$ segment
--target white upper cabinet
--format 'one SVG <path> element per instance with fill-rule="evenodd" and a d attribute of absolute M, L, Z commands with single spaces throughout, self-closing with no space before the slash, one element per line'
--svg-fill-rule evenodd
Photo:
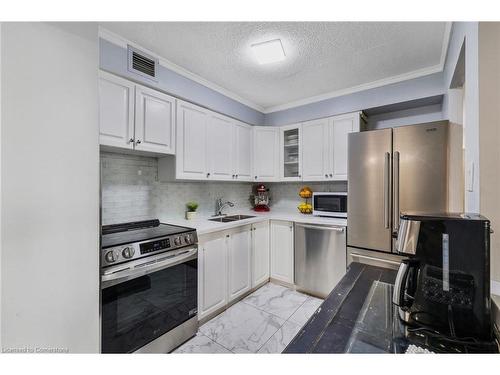
<path fill-rule="evenodd" d="M 228 301 L 229 303 L 250 290 L 251 286 L 251 227 L 249 225 L 237 228 L 229 232 L 228 237 Z"/>
<path fill-rule="evenodd" d="M 233 158 L 233 150 L 234 146 L 233 137 L 234 128 L 233 121 L 229 118 L 224 116 L 211 113 L 209 119 L 207 136 L 208 142 L 207 148 L 209 161 L 209 170 L 210 174 L 208 177 L 215 180 L 230 180 L 234 179 Z"/>
<path fill-rule="evenodd" d="M 207 160 L 207 134 L 210 115 L 209 111 L 197 106 L 182 101 L 178 101 L 177 106 L 177 146 L 175 172 L 175 178 L 180 179 L 189 179 L 204 180 L 210 177 L 209 166 Z"/>
<path fill-rule="evenodd" d="M 302 133 L 302 127 L 300 123 L 295 125 L 289 125 L 280 127 L 280 148 L 281 152 L 280 159 L 280 179 L 283 181 L 298 181 L 302 180 Z"/>
<path fill-rule="evenodd" d="M 100 104 L 99 109 L 100 139 L 100 144 L 103 145 L 130 149 L 134 149 L 134 89 L 135 85 L 132 82 L 104 72 L 100 72 L 99 77 L 99 100 Z"/>
<path fill-rule="evenodd" d="M 135 150 L 148 151 L 165 154 L 175 154 L 175 98 L 162 93 L 142 86 L 136 85 L 135 94 Z"/>
<path fill-rule="evenodd" d="M 323 181 L 329 178 L 329 170 L 330 166 L 329 159 L 329 119 L 320 119 L 302 123 L 302 173 L 304 181 Z"/>
<path fill-rule="evenodd" d="M 253 155 L 252 144 L 253 135 L 252 132 L 252 127 L 240 122 L 236 122 L 233 135 L 235 139 L 233 143 L 235 146 L 233 150 L 234 174 L 234 179 L 240 181 L 252 181 L 252 153 Z"/>
<path fill-rule="evenodd" d="M 332 175 L 331 177 L 335 180 L 347 180 L 347 169 L 348 147 L 348 134 L 352 132 L 360 132 L 360 112 L 355 113 L 332 117 L 330 120 L 331 122 L 331 128 L 333 133 L 331 137 L 332 154 L 332 166 L 331 171 Z"/>
<path fill-rule="evenodd" d="M 100 106 L 99 110 L 100 122 L 100 145 L 152 152 L 156 154 L 175 154 L 175 98 L 154 90 L 145 87 L 105 72 L 99 72 L 99 94 Z"/>
<path fill-rule="evenodd" d="M 347 159 L 348 155 L 347 142 L 348 133 L 360 131 L 360 113 L 356 112 L 302 123 L 302 181 L 309 181 L 347 180 Z"/>
<path fill-rule="evenodd" d="M 264 182 L 279 181 L 279 163 L 280 129 L 276 127 L 258 126 L 253 126 L 253 165 L 254 181 Z"/>

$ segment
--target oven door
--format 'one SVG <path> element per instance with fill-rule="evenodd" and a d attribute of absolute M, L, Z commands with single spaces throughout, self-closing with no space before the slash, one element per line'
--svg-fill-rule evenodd
<path fill-rule="evenodd" d="M 165 253 L 145 259 L 129 268 L 115 271 L 108 269 L 102 276 L 102 353 L 128 353 L 133 352 L 197 315 L 197 248 L 177 250 L 174 254 Z"/>
<path fill-rule="evenodd" d="M 313 193 L 313 215 L 318 216 L 327 216 L 332 217 L 347 218 L 347 193 Z"/>

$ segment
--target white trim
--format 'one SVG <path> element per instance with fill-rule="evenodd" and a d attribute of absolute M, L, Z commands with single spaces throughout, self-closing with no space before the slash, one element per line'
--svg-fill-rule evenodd
<path fill-rule="evenodd" d="M 264 114 L 280 111 L 320 101 L 363 91 L 417 78 L 443 71 L 445 63 L 451 32 L 452 22 L 446 22 L 441 54 L 440 61 L 437 65 L 386 78 L 371 82 L 306 98 L 276 106 L 264 107 L 246 99 L 234 93 L 183 68 L 129 40 L 104 28 L 99 25 L 99 37 L 124 48 L 130 45 L 154 56 L 157 56 L 161 65 L 181 75 L 224 95 Z"/>
<path fill-rule="evenodd" d="M 160 65 L 173 71 L 202 85 L 228 97 L 236 101 L 262 113 L 266 113 L 264 107 L 254 103 L 212 82 L 207 80 L 202 77 L 183 68 L 147 49 L 142 46 L 124 38 L 100 26 L 99 27 L 99 37 L 119 46 L 126 49 L 128 45 L 143 51 L 155 57 L 157 57 Z"/>
<path fill-rule="evenodd" d="M 440 64 L 442 67 L 443 70 L 446 60 L 449 43 L 451 35 L 452 23 L 453 22 L 446 22 L 444 36 L 443 34 L 443 39 L 441 55 Z"/>
<path fill-rule="evenodd" d="M 491 280 L 491 288 L 490 290 L 491 294 L 500 296 L 500 281 Z"/>
<path fill-rule="evenodd" d="M 266 108 L 264 113 L 270 113 L 284 110 L 329 99 L 354 93 L 380 87 L 408 80 L 443 71 L 443 67 L 439 64 L 431 67 L 425 68 L 379 80 L 344 89 L 338 90 L 323 94 L 306 98 L 285 104 Z"/>

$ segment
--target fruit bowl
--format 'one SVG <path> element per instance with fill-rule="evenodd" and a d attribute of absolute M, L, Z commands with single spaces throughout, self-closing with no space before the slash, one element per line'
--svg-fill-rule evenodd
<path fill-rule="evenodd" d="M 313 197 L 312 196 L 312 190 L 308 187 L 306 186 L 300 190 L 299 195 L 301 198 L 305 198 L 305 199 Z"/>
<path fill-rule="evenodd" d="M 303 214 L 312 214 L 312 206 L 309 205 L 305 206 L 300 205 L 297 207 L 300 213 L 301 212 Z"/>

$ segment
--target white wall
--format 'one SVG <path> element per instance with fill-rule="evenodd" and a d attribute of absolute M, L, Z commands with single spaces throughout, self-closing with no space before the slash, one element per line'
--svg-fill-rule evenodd
<path fill-rule="evenodd" d="M 97 28 L 95 24 L 58 25 L 41 23 L 4 23 L 2 33 L 2 86 L 1 171 L 2 175 L 1 198 L 3 203 L 1 228 L 2 238 L 1 270 L 2 282 L 2 350 L 18 348 L 35 351 L 39 348 L 59 349 L 71 352 L 99 352 L 99 173 L 97 80 L 98 60 Z"/>
<path fill-rule="evenodd" d="M 450 88 L 455 70 L 458 62 L 462 46 L 465 42 L 465 78 L 464 99 L 465 113 L 463 121 L 464 129 L 463 128 L 465 161 L 464 160 L 466 185 L 465 198 L 465 209 L 467 212 L 480 213 L 480 168 L 479 145 L 479 89 L 478 66 L 479 57 L 478 50 L 478 22 L 454 22 L 453 24 L 444 72 L 444 82 L 446 91 Z M 447 94 L 445 99 L 446 103 L 444 112 L 446 117 L 450 116 L 448 113 L 450 105 L 449 100 L 454 100 Z M 473 174 L 466 173 L 473 168 Z M 472 186 L 471 190 L 466 188 Z"/>

